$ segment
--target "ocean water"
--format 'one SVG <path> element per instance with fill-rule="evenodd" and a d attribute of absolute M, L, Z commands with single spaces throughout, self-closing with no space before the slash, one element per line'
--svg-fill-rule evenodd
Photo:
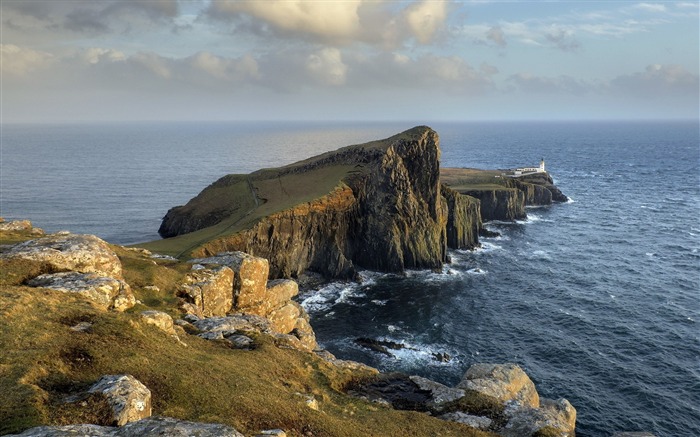
<path fill-rule="evenodd" d="M 542 156 L 559 187 L 572 202 L 527 210 L 529 219 L 514 223 L 488 223 L 487 228 L 500 232 L 500 237 L 483 239 L 483 247 L 475 251 L 451 251 L 452 262 L 441 273 L 410 271 L 404 276 L 362 272 L 363 284 L 333 283 L 301 296 L 321 345 L 342 358 L 359 360 L 380 368 L 422 375 L 453 385 L 474 362 L 516 362 L 528 372 L 543 397 L 565 397 L 578 409 L 578 437 L 610 436 L 614 431 L 650 431 L 661 437 L 700 436 L 700 145 L 698 122 L 565 122 L 557 123 L 431 123 L 441 136 L 442 166 L 498 168 L 537 164 Z M 268 123 L 155 124 L 93 125 L 4 125 L 1 132 L 0 215 L 9 218 L 29 218 L 48 231 L 66 230 L 96 234 L 114 243 L 129 244 L 156 238 L 161 216 L 172 206 L 182 204 L 221 175 L 284 164 L 342 146 L 390 136 L 417 123 L 276 124 Z M 388 357 L 358 347 L 353 340 L 361 336 L 402 342 L 409 347 Z M 437 362 L 434 353 L 449 353 L 449 362 Z"/>

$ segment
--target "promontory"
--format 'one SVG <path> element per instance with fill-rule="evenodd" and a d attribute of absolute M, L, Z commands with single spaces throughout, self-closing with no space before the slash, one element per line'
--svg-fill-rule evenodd
<path fill-rule="evenodd" d="M 418 126 L 386 139 L 342 148 L 282 167 L 259 170 L 246 175 L 234 174 L 222 177 L 184 205 L 169 209 L 158 231 L 165 239 L 144 245 L 149 249 L 179 257 L 202 257 L 228 251 L 241 251 L 269 259 L 271 278 L 296 278 L 308 269 L 329 278 L 347 279 L 354 276 L 358 268 L 394 272 L 417 268 L 439 269 L 448 259 L 447 248 L 461 249 L 478 247 L 483 220 L 513 220 L 525 218 L 525 205 L 539 205 L 566 200 L 546 172 L 516 178 L 503 176 L 501 171 L 440 168 L 439 134 L 427 126 Z"/>

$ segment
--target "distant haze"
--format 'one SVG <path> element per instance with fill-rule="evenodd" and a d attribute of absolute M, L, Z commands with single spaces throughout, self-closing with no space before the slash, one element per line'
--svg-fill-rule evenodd
<path fill-rule="evenodd" d="M 377 0 L 303 1 L 287 0 L 247 1 L 65 1 L 1 0 L 2 122 L 67 122 L 141 120 L 398 120 L 609 119 L 699 118 L 699 2 L 569 1 L 565 2 L 475 1 L 403 1 Z"/>

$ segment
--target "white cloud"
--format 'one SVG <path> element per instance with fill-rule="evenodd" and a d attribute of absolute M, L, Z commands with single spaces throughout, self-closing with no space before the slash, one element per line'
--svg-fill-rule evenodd
<path fill-rule="evenodd" d="M 100 62 L 111 62 L 122 61 L 126 60 L 126 55 L 122 52 L 117 50 L 101 48 L 89 48 L 81 53 L 81 56 L 84 61 L 90 64 L 96 64 Z"/>
<path fill-rule="evenodd" d="M 212 1 L 208 11 L 209 16 L 217 18 L 230 17 L 236 18 L 244 16 L 259 20 L 276 29 L 283 32 L 309 34 L 331 39 L 341 39 L 350 38 L 357 34 L 360 28 L 358 10 L 363 0 L 325 1 L 310 2 L 301 0 L 269 0 L 264 2 L 260 1 Z"/>
<path fill-rule="evenodd" d="M 499 46 L 504 47 L 507 45 L 506 37 L 503 31 L 500 26 L 492 26 L 486 33 L 486 39 L 492 41 Z"/>
<path fill-rule="evenodd" d="M 341 52 L 337 49 L 333 48 L 324 48 L 317 52 L 309 55 L 306 62 L 306 67 L 309 72 L 323 83 L 331 85 L 341 85 L 345 83 L 348 66 L 343 63 Z"/>
<path fill-rule="evenodd" d="M 638 3 L 633 6 L 634 9 L 641 10 L 647 12 L 657 13 L 662 12 L 666 12 L 667 10 L 665 5 L 657 3 Z"/>
<path fill-rule="evenodd" d="M 406 20 L 413 34 L 420 43 L 425 44 L 430 42 L 437 31 L 443 27 L 447 14 L 447 2 L 438 0 L 425 0 L 421 2 L 411 4 L 406 10 Z"/>
<path fill-rule="evenodd" d="M 42 69 L 47 67 L 54 57 L 50 54 L 45 52 L 24 48 L 11 44 L 0 44 L 0 65 L 2 71 L 13 75 L 23 75 L 29 73 L 38 69 Z"/>
<path fill-rule="evenodd" d="M 527 73 L 518 73 L 508 77 L 508 82 L 515 86 L 518 91 L 537 94 L 568 94 L 579 95 L 584 94 L 592 90 L 593 86 L 588 83 L 574 78 L 570 76 L 562 75 L 554 77 L 547 77 L 537 76 Z"/>

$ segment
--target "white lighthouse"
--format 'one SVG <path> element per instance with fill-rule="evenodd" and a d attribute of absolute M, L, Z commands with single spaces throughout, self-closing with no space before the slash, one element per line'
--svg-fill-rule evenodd
<path fill-rule="evenodd" d="M 544 158 L 542 158 L 539 167 L 539 172 L 545 172 L 545 163 Z"/>

